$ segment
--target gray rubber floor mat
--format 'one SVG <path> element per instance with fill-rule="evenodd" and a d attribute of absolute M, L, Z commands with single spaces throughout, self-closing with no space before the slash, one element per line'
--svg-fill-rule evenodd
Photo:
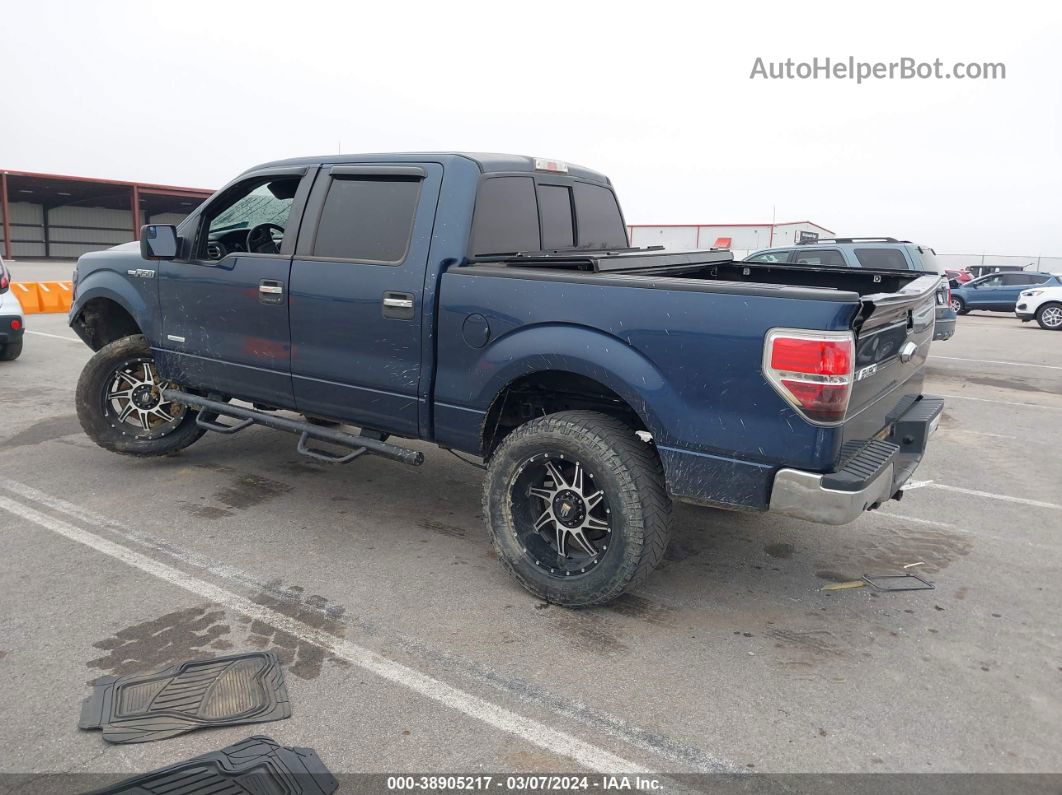
<path fill-rule="evenodd" d="M 92 695 L 83 703 L 79 727 L 83 729 L 103 729 L 103 739 L 112 743 L 144 742 L 162 739 L 204 727 L 275 721 L 290 717 L 291 711 L 279 661 L 273 652 L 256 652 L 201 661 L 184 662 L 156 673 L 109 677 L 96 681 Z"/>
<path fill-rule="evenodd" d="M 328 795 L 338 789 L 338 783 L 312 749 L 281 746 L 269 737 L 254 736 L 229 747 L 128 779 L 106 788 L 92 791 L 86 795 L 145 795 L 159 793 L 230 795 L 249 793 L 256 795 Z"/>

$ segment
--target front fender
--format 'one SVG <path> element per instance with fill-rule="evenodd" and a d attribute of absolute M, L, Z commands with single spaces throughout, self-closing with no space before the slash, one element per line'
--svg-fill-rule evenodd
<path fill-rule="evenodd" d="M 79 277 L 75 287 L 75 294 L 67 321 L 77 332 L 76 320 L 89 302 L 99 299 L 112 301 L 126 311 L 133 319 L 151 344 L 155 344 L 157 337 L 157 276 L 143 279 L 144 285 L 130 283 L 131 276 L 113 269 L 98 269 Z"/>

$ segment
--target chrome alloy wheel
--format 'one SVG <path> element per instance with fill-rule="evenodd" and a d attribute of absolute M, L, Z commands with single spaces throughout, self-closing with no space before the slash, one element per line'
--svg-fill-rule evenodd
<path fill-rule="evenodd" d="M 183 418 L 187 408 L 182 405 L 163 400 L 162 390 L 171 386 L 168 382 L 160 381 L 151 358 L 136 358 L 121 364 L 107 381 L 103 396 L 104 412 L 111 425 L 123 433 L 144 439 L 154 439 L 165 435 L 177 427 Z"/>
<path fill-rule="evenodd" d="M 543 453 L 530 458 L 516 473 L 510 493 L 514 522 L 514 532 L 524 554 L 540 568 L 556 576 L 567 577 L 586 573 L 599 564 L 608 549 L 611 533 L 611 512 L 605 492 L 598 487 L 593 474 L 579 461 L 556 454 Z"/>
<path fill-rule="evenodd" d="M 1052 329 L 1062 327 L 1062 307 L 1056 306 L 1049 306 L 1042 310 L 1040 314 L 1040 319 L 1044 325 Z"/>

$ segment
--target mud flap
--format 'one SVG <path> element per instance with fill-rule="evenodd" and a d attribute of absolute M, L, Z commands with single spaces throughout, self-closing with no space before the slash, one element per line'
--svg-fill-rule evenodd
<path fill-rule="evenodd" d="M 265 736 L 254 736 L 223 749 L 125 780 L 106 788 L 92 791 L 86 795 L 143 795 L 147 793 L 254 793 L 258 795 L 331 795 L 338 787 L 338 783 L 312 749 L 284 747 Z"/>
<path fill-rule="evenodd" d="M 207 660 L 185 662 L 154 673 L 103 678 L 95 683 L 92 695 L 83 703 L 79 727 L 83 729 L 102 729 L 104 741 L 115 743 L 145 742 L 167 738 L 203 727 L 265 722 L 291 717 L 291 710 L 280 664 L 274 652 L 256 652 Z"/>

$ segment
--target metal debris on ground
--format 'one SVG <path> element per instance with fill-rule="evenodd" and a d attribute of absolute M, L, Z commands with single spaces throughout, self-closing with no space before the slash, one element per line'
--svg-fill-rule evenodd
<path fill-rule="evenodd" d="M 199 728 L 274 721 L 290 717 L 291 710 L 279 660 L 273 652 L 255 652 L 205 660 L 184 662 L 154 673 L 102 678 L 95 683 L 93 693 L 83 704 L 79 727 L 83 729 L 102 729 L 104 741 L 115 743 L 144 742 L 168 738 Z"/>
<path fill-rule="evenodd" d="M 935 584 L 910 571 L 900 574 L 886 574 L 864 575 L 862 579 L 867 584 L 880 591 L 892 592 L 922 590 L 930 590 L 935 589 Z"/>

